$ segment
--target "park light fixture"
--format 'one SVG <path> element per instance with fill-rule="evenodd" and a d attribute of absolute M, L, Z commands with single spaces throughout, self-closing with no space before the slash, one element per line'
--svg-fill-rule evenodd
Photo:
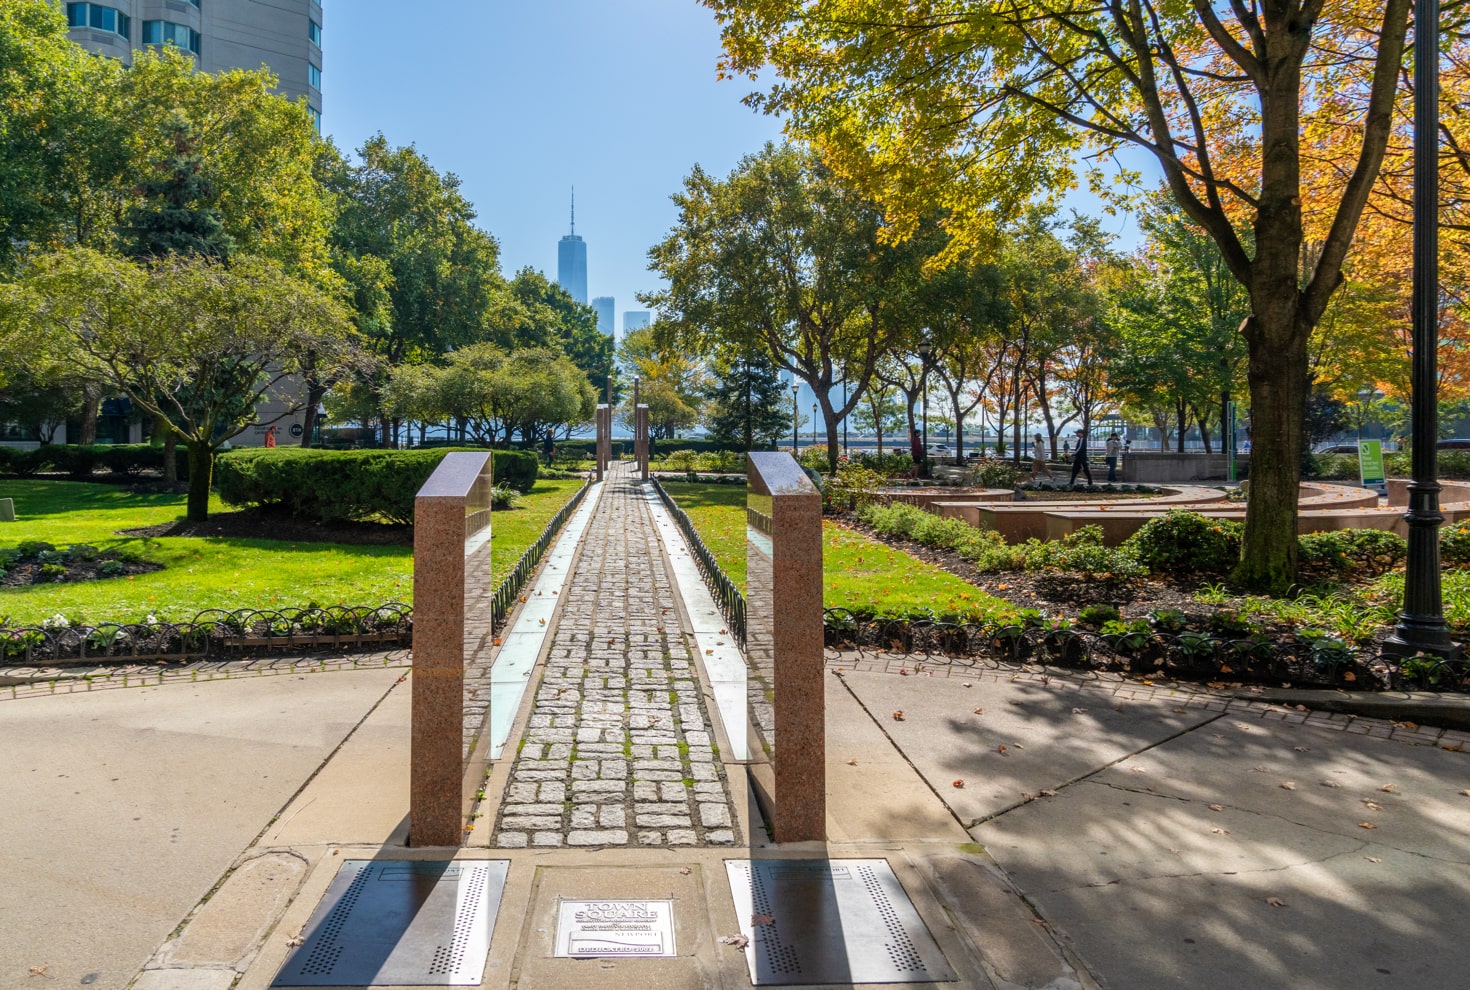
<path fill-rule="evenodd" d="M 1437 479 L 1438 391 L 1437 351 L 1439 294 L 1438 237 L 1439 74 L 1437 57 L 1421 57 L 1421 53 L 1439 53 L 1440 0 L 1418 0 L 1415 11 L 1414 68 L 1413 234 L 1411 410 L 1412 478 L 1408 487 L 1408 541 L 1404 600 L 1394 632 L 1384 641 L 1382 649 L 1389 656 L 1410 657 L 1422 654 L 1455 660 L 1463 656 L 1461 647 L 1450 639 L 1444 616 L 1440 566 L 1439 529 L 1443 519 L 1438 500 L 1441 489 Z"/>

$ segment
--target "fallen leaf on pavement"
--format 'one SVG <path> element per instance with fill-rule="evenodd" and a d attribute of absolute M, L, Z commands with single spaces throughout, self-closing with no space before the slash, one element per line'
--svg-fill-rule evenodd
<path fill-rule="evenodd" d="M 1392 794 L 1397 793 L 1398 789 L 1396 784 L 1389 783 L 1380 788 L 1381 792 Z"/>
<path fill-rule="evenodd" d="M 719 941 L 724 944 L 730 945 L 738 949 L 743 949 L 747 947 L 750 941 L 748 937 L 740 934 L 730 935 L 720 937 Z"/>
<path fill-rule="evenodd" d="M 1287 907 L 1286 903 L 1279 898 L 1274 896 L 1266 898 L 1266 903 L 1271 906 L 1281 908 Z"/>
<path fill-rule="evenodd" d="M 1038 793 L 1043 797 L 1055 797 L 1057 793 L 1054 789 L 1043 789 Z"/>
<path fill-rule="evenodd" d="M 1370 799 L 1363 799 L 1363 803 L 1369 810 L 1378 811 L 1384 810 L 1382 805 Z"/>
<path fill-rule="evenodd" d="M 1378 827 L 1376 825 L 1370 822 L 1365 822 L 1358 823 L 1358 827 L 1366 829 L 1375 829 Z"/>
<path fill-rule="evenodd" d="M 1264 773 L 1268 773 L 1273 772 L 1271 769 L 1263 765 L 1257 765 L 1251 769 L 1255 772 Z"/>
<path fill-rule="evenodd" d="M 1087 709 L 1083 707 L 1072 707 L 1072 714 L 1083 714 L 1087 713 Z"/>
<path fill-rule="evenodd" d="M 1003 755 L 1007 753 L 1007 747 L 1003 744 L 999 744 L 997 747 L 997 751 Z"/>
<path fill-rule="evenodd" d="M 1332 788 L 1336 788 L 1340 787 L 1340 784 L 1330 779 L 1325 779 L 1319 782 L 1321 786 Z"/>
<path fill-rule="evenodd" d="M 964 779 L 957 779 L 952 782 L 952 787 L 959 789 L 964 788 L 965 784 Z"/>
<path fill-rule="evenodd" d="M 40 966 L 31 966 L 29 969 L 29 976 L 45 976 L 49 965 L 42 965 Z"/>
<path fill-rule="evenodd" d="M 1284 781 L 1279 786 L 1283 789 L 1292 790 L 1296 790 L 1296 784 L 1291 781 Z"/>
<path fill-rule="evenodd" d="M 892 713 L 893 720 L 898 721 L 904 721 L 904 714 L 903 710 L 897 710 Z"/>
<path fill-rule="evenodd" d="M 970 688 L 972 687 L 972 683 L 967 682 L 962 684 L 962 687 L 966 688 Z"/>
<path fill-rule="evenodd" d="M 1230 834 L 1229 830 L 1222 827 L 1213 827 L 1211 830 L 1213 834 L 1217 834 L 1226 835 Z"/>
<path fill-rule="evenodd" d="M 1363 858 L 1368 861 L 1374 863 L 1380 863 L 1382 862 L 1381 858 L 1372 856 L 1364 856 Z"/>
<path fill-rule="evenodd" d="M 854 766 L 858 765 L 858 760 L 855 758 L 851 758 L 846 762 L 850 766 Z"/>
<path fill-rule="evenodd" d="M 974 714 L 983 714 L 985 709 L 981 708 L 975 708 L 973 711 Z"/>
<path fill-rule="evenodd" d="M 679 871 L 681 875 L 690 875 L 692 872 L 692 867 L 687 867 L 687 866 L 680 869 Z"/>
<path fill-rule="evenodd" d="M 1147 772 L 1147 767 L 1139 765 L 1133 765 L 1129 767 L 1131 772 L 1140 773 Z"/>
<path fill-rule="evenodd" d="M 1459 792 L 1461 796 L 1470 797 L 1470 789 L 1466 789 Z"/>
<path fill-rule="evenodd" d="M 1308 752 L 1312 749 L 1308 746 L 1298 746 L 1294 747 L 1295 751 L 1300 752 Z"/>
<path fill-rule="evenodd" d="M 1218 804 L 1209 804 L 1208 806 L 1209 810 L 1217 812 L 1222 812 L 1224 809 L 1222 805 Z"/>

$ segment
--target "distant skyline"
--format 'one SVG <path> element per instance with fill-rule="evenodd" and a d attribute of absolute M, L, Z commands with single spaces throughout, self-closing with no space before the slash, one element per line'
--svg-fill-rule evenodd
<path fill-rule="evenodd" d="M 476 222 L 498 240 L 505 277 L 528 265 L 555 280 L 559 239 L 568 232 L 569 190 L 577 190 L 577 235 L 584 239 L 588 297 L 611 296 L 625 309 L 640 305 L 635 294 L 660 288 L 660 280 L 647 269 L 647 250 L 664 237 L 678 218 L 671 200 L 696 162 L 714 176 L 726 176 L 743 157 L 782 137 L 780 120 L 753 113 L 739 101 L 756 83 L 715 80 L 720 32 L 711 12 L 693 0 L 557 0 L 528 4 L 422 0 L 410 7 L 386 0 L 324 2 L 323 133 L 348 153 L 380 130 L 393 145 L 413 144 L 439 171 L 455 173 L 478 214 Z M 1131 221 L 1105 217 L 1105 226 L 1130 247 L 1138 236 Z M 1067 200 L 1090 213 L 1101 212 L 1084 192 Z"/>
<path fill-rule="evenodd" d="M 754 113 L 739 102 L 749 86 L 715 80 L 720 35 L 712 14 L 692 0 L 554 0 L 533 4 L 480 4 L 427 0 L 409 6 L 384 0 L 326 1 L 324 9 L 323 132 L 348 153 L 380 130 L 393 145 L 414 144 L 440 172 L 455 172 L 478 215 L 476 222 L 498 240 L 506 277 L 528 265 L 556 279 L 558 239 L 568 232 L 568 193 L 576 186 L 578 235 L 586 242 L 588 296 L 612 296 L 624 309 L 639 305 L 635 293 L 656 289 L 660 281 L 647 268 L 646 250 L 665 235 L 678 217 L 670 200 L 697 161 L 714 174 L 726 175 L 743 156 L 780 137 L 780 121 Z"/>

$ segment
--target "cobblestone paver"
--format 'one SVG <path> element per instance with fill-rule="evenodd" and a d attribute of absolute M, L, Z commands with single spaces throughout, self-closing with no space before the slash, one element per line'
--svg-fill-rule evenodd
<path fill-rule="evenodd" d="M 554 630 L 548 659 L 490 842 L 497 847 L 734 845 L 738 840 L 736 820 L 694 664 L 693 647 L 680 625 L 676 599 L 649 511 L 629 471 L 615 467 L 591 521 Z"/>

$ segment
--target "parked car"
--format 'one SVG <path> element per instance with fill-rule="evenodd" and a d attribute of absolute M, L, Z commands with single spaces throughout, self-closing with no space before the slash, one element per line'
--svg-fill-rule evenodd
<path fill-rule="evenodd" d="M 1315 448 L 1314 453 L 1321 454 L 1352 454 L 1356 455 L 1358 452 L 1358 444 L 1355 442 L 1334 442 L 1319 445 Z"/>
<path fill-rule="evenodd" d="M 1453 438 L 1451 439 L 1442 439 L 1437 442 L 1437 449 L 1442 450 L 1470 450 L 1470 438 Z"/>

